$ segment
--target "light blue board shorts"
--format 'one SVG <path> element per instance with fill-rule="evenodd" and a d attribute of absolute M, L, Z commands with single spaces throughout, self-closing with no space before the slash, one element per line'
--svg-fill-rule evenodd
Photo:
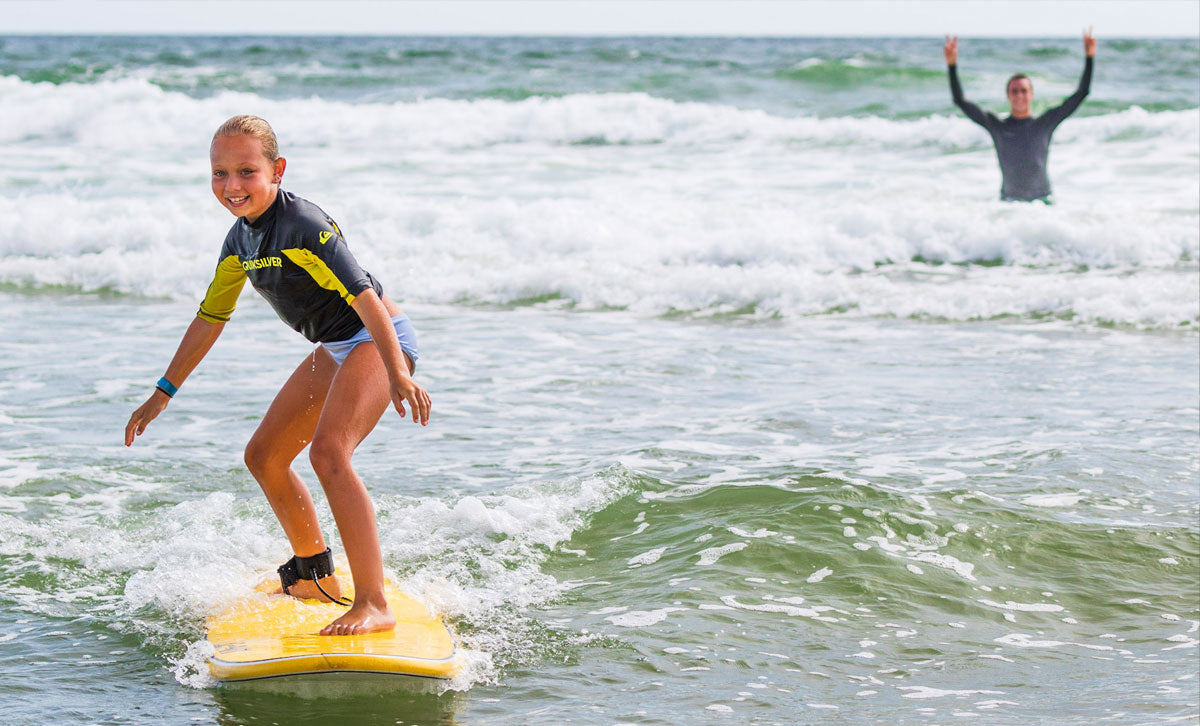
<path fill-rule="evenodd" d="M 407 315 L 401 314 L 391 318 L 399 344 L 403 352 L 410 357 L 415 369 L 415 363 L 419 357 L 417 347 L 416 331 Z M 327 350 L 339 367 L 356 345 L 373 340 L 365 325 L 359 332 L 350 338 L 341 341 L 323 342 L 318 344 Z"/>

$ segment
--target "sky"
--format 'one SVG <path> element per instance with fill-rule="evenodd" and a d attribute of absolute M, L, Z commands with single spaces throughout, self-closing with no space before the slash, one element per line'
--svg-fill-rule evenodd
<path fill-rule="evenodd" d="M 791 36 L 939 36 L 950 33 L 966 37 L 1062 37 L 1078 35 L 1085 26 L 1093 26 L 1097 37 L 1200 37 L 1200 2 L 1193 0 L 557 0 L 0 0 L 0 34 L 369 34 L 392 35 L 714 35 Z"/>

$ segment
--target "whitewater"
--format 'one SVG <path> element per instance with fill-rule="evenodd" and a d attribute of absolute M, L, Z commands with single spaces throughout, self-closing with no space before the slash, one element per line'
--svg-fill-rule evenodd
<path fill-rule="evenodd" d="M 308 99 L 270 100 L 232 91 L 198 99 L 136 79 L 61 86 L 6 77 L 1 85 L 0 134 L 8 177 L 0 214 L 21 221 L 0 232 L 0 281 L 15 286 L 54 286 L 152 296 L 201 296 L 215 263 L 208 241 L 220 236 L 224 220 L 212 215 L 202 179 L 209 126 L 248 107 L 271 119 L 290 146 L 289 190 L 317 200 L 350 229 L 359 257 L 389 277 L 417 275 L 404 294 L 411 302 L 501 304 L 552 297 L 584 309 L 631 309 L 650 314 L 857 315 L 973 321 L 1015 316 L 1160 329 L 1196 328 L 1198 307 L 1197 110 L 1149 112 L 1137 107 L 1065 123 L 1055 139 L 1051 164 L 1059 202 L 1051 208 L 1004 205 L 995 199 L 998 176 L 987 135 L 961 116 L 935 114 L 921 119 L 785 117 L 754 109 L 655 98 L 642 93 L 579 94 L 515 101 L 438 99 L 380 104 Z"/>

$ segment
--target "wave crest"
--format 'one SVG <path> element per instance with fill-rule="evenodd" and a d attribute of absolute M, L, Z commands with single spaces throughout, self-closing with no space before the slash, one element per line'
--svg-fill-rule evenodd
<path fill-rule="evenodd" d="M 956 150 L 980 145 L 982 137 L 974 125 L 959 116 L 934 115 L 911 120 L 864 117 L 779 116 L 755 109 L 662 99 L 643 93 L 580 93 L 557 97 L 517 95 L 521 100 L 486 99 L 460 100 L 440 98 L 390 103 L 353 103 L 317 99 L 268 100 L 249 93 L 224 92 L 208 98 L 193 98 L 182 93 L 165 91 L 145 80 L 128 79 L 90 84 L 31 83 L 9 76 L 0 79 L 0 143 L 67 142 L 86 149 L 122 150 L 177 149 L 181 139 L 206 139 L 221 121 L 250 107 L 271 120 L 286 139 L 304 139 L 306 144 L 336 148 L 362 140 L 397 153 L 415 149 L 484 147 L 502 144 L 587 145 L 651 144 L 689 147 L 706 145 L 751 144 L 872 147 Z M 1057 140 L 1122 140 L 1166 136 L 1174 142 L 1195 144 L 1200 110 L 1150 112 L 1134 107 L 1097 117 L 1075 119 L 1058 134 Z"/>

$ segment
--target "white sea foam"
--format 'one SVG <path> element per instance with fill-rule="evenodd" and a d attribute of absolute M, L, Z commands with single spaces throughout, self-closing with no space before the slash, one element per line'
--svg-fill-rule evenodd
<path fill-rule="evenodd" d="M 781 613 L 793 617 L 806 617 L 825 622 L 837 622 L 837 618 L 823 614 L 834 609 L 830 606 L 797 607 L 793 605 L 770 602 L 759 604 L 742 603 L 733 596 L 721 596 L 721 601 L 726 607 L 736 609 L 772 613 Z M 702 605 L 700 609 L 722 609 L 716 606 L 708 606 Z"/>
<path fill-rule="evenodd" d="M 644 313 L 753 311 L 760 315 L 842 314 L 971 320 L 1008 316 L 1048 316 L 1152 328 L 1199 324 L 1197 111 L 1150 113 L 1139 109 L 1073 120 L 1056 135 L 1055 159 L 1068 167 L 1059 207 L 1005 205 L 992 200 L 994 164 L 980 131 L 964 119 L 792 118 L 725 106 L 670 101 L 639 94 L 585 94 L 518 101 L 433 99 L 389 104 L 267 99 L 233 92 L 197 99 L 134 79 L 86 84 L 35 84 L 0 76 L 0 186 L 0 214 L 19 223 L 0 228 L 0 282 L 198 299 L 208 284 L 229 219 L 204 188 L 206 140 L 217 122 L 250 106 L 274 120 L 290 156 L 288 188 L 316 201 L 341 222 L 359 259 L 399 298 L 423 303 L 501 302 L 558 297 L 585 308 L 626 308 Z M 1152 168 L 1129 184 L 1126 157 Z M 955 150 L 978 147 L 979 158 L 967 165 Z M 976 261 L 1000 261 L 999 268 L 962 266 Z M 1098 146 L 1110 164 L 1095 164 Z"/>
<path fill-rule="evenodd" d="M 648 551 L 627 560 L 627 565 L 636 566 L 652 564 L 658 561 L 666 550 L 666 547 L 660 547 Z"/>
<path fill-rule="evenodd" d="M 666 620 L 670 613 L 683 610 L 683 608 L 669 607 L 648 611 L 631 611 L 617 615 L 608 616 L 606 619 L 615 625 L 633 628 L 650 626 Z"/>
<path fill-rule="evenodd" d="M 827 567 L 823 567 L 813 573 L 806 578 L 806 582 L 811 583 L 818 583 L 825 579 L 828 575 L 832 574 L 833 570 Z"/>
<path fill-rule="evenodd" d="M 980 599 L 979 602 L 989 606 L 1012 611 L 1035 612 L 1061 612 L 1065 609 L 1060 605 L 1048 603 L 1020 603 L 1009 601 L 1002 603 L 995 602 L 987 599 Z"/>
<path fill-rule="evenodd" d="M 182 134 L 195 130 L 194 138 L 203 140 L 222 119 L 251 104 L 275 122 L 277 130 L 312 140 L 317 145 L 338 147 L 350 138 L 373 138 L 406 149 L 534 143 L 575 144 L 579 143 L 696 145 L 776 142 L 858 146 L 959 149 L 981 145 L 982 131 L 960 116 L 934 116 L 905 122 L 875 117 L 780 117 L 758 110 L 658 98 L 642 93 L 580 93 L 557 98 L 534 97 L 514 102 L 488 99 L 458 100 L 437 98 L 398 103 L 353 103 L 314 98 L 271 100 L 248 93 L 224 92 L 206 99 L 163 90 L 146 80 L 128 79 L 87 84 L 29 83 L 8 75 L 0 78 L 0 142 L 17 143 L 38 139 L 77 140 L 96 148 L 113 150 L 144 149 L 147 143 L 176 147 Z M 1056 142 L 1089 139 L 1101 140 L 1169 136 L 1195 140 L 1197 136 L 1195 111 L 1151 113 L 1136 107 L 1110 115 L 1076 119 L 1056 133 Z M 144 137 L 128 134 L 129 125 L 145 117 L 155 132 Z"/>
<path fill-rule="evenodd" d="M 878 535 L 866 538 L 891 555 L 925 563 L 953 571 L 961 577 L 970 581 L 977 580 L 973 574 L 975 564 L 960 560 L 954 556 L 934 551 L 934 546 L 916 541 L 910 541 L 903 544 Z"/>
<path fill-rule="evenodd" d="M 358 257 L 399 297 L 409 302 L 444 303 L 467 301 L 498 303 L 557 296 L 585 308 L 624 307 L 647 315 L 682 309 L 707 314 L 750 309 L 760 314 L 805 315 L 838 312 L 873 316 L 926 317 L 962 320 L 1015 316 L 1047 316 L 1148 327 L 1196 326 L 1199 277 L 1194 266 L 1174 267 L 1196 236 L 1184 220 L 1162 224 L 1104 214 L 1089 226 L 1107 225 L 1107 230 L 1058 230 L 1059 239 L 1040 251 L 1028 250 L 1023 231 L 997 229 L 1000 246 L 984 252 L 989 231 L 963 216 L 952 247 L 930 254 L 936 240 L 917 229 L 894 229 L 925 210 L 904 209 L 850 235 L 819 220 L 842 212 L 779 209 L 739 220 L 738 230 L 727 228 L 715 216 L 741 217 L 733 202 L 703 211 L 704 202 L 661 198 L 623 210 L 576 200 L 509 201 L 384 199 L 367 199 L 369 222 L 348 229 Z M 225 221 L 219 212 L 168 201 L 163 220 L 146 225 L 144 216 L 122 210 L 124 202 L 81 201 L 58 195 L 0 199 L 0 214 L 56 228 L 52 238 L 17 227 L 0 231 L 0 282 L 39 286 L 53 285 L 199 300 L 212 275 Z M 1059 258 L 1049 267 L 1006 266 L 986 269 L 906 264 L 875 269 L 876 263 L 922 256 L 954 262 L 997 257 L 1020 263 L 1042 253 Z M 1116 269 L 1075 269 L 1072 265 L 1104 265 L 1109 254 Z M 1121 239 L 1123 250 L 1105 249 L 1104 238 Z M 664 206 L 678 208 L 680 220 L 660 214 Z M 424 217 L 424 230 L 413 235 L 412 221 Z M 1073 224 L 1072 213 L 1062 212 L 1064 227 Z"/>
<path fill-rule="evenodd" d="M 1082 643 L 1052 640 L 1037 639 L 1032 635 L 1024 633 L 1013 633 L 994 639 L 994 642 L 1018 647 L 1039 649 L 1044 648 L 1057 648 L 1063 646 L 1074 646 L 1087 649 L 1101 651 L 1113 651 L 1112 646 L 1095 645 Z"/>
<path fill-rule="evenodd" d="M 1067 507 L 1074 506 L 1084 497 L 1080 494 L 1058 493 L 1060 494 L 1053 494 L 1031 495 L 1022 499 L 1023 503 L 1033 506 L 1044 507 Z"/>
<path fill-rule="evenodd" d="M 933 688 L 924 686 L 898 686 L 896 690 L 907 691 L 903 694 L 903 698 L 920 699 L 941 698 L 949 696 L 960 697 L 979 694 L 996 695 L 1004 695 L 1004 691 L 980 689 L 962 689 L 958 690 Z"/>
<path fill-rule="evenodd" d="M 588 478 L 534 486 L 515 487 L 498 494 L 463 497 L 454 502 L 435 498 L 379 502 L 381 549 L 400 560 L 430 562 L 405 581 L 405 586 L 438 612 L 448 616 L 486 625 L 464 642 L 469 660 L 465 672 L 452 687 L 462 690 L 477 682 L 495 680 L 494 656 L 522 659 L 531 647 L 527 621 L 518 610 L 549 601 L 569 587 L 539 568 L 548 550 L 567 540 L 591 512 L 598 511 L 626 491 L 628 483 L 620 471 Z M 629 627 L 637 627 L 644 617 L 632 611 L 615 617 Z M 393 517 L 403 526 L 388 526 Z"/>
<path fill-rule="evenodd" d="M 719 559 L 725 555 L 742 550 L 749 546 L 747 543 L 741 542 L 726 545 L 704 549 L 699 554 L 699 560 L 698 565 L 703 566 L 708 566 L 716 563 Z"/>
<path fill-rule="evenodd" d="M 548 549 L 569 538 L 589 512 L 602 508 L 625 490 L 626 483 L 620 472 L 536 487 L 523 487 L 492 495 L 451 500 L 377 500 L 382 548 L 388 557 L 403 562 L 431 561 L 400 584 L 437 612 L 468 622 L 487 622 L 479 635 L 458 641 L 465 671 L 450 687 L 461 690 L 495 677 L 494 655 L 518 659 L 534 645 L 519 609 L 550 600 L 567 587 L 539 569 Z M 12 592 L 20 606 L 34 612 L 56 613 L 78 600 L 110 601 L 100 609 L 115 611 L 114 622 L 152 638 L 178 638 L 173 624 L 181 621 L 199 623 L 218 606 L 251 592 L 261 576 L 287 557 L 288 547 L 264 502 L 240 500 L 223 491 L 160 509 L 134 529 L 111 527 L 90 518 L 28 522 L 0 513 L 0 553 L 20 553 L 76 560 L 91 571 L 129 573 L 121 594 L 108 595 L 104 584 L 64 582 L 50 599 L 37 592 Z M 197 639 L 171 665 L 177 679 L 186 686 L 212 686 L 205 667 L 206 643 Z M 139 615 L 146 607 L 169 616 L 166 626 Z M 387 526 L 394 517 L 403 521 L 404 527 Z M 624 622 L 638 621 L 631 612 Z"/>
<path fill-rule="evenodd" d="M 761 527 L 753 532 L 748 532 L 736 526 L 730 526 L 726 529 L 737 536 L 747 538 L 764 538 L 776 535 L 778 531 L 769 530 Z"/>

